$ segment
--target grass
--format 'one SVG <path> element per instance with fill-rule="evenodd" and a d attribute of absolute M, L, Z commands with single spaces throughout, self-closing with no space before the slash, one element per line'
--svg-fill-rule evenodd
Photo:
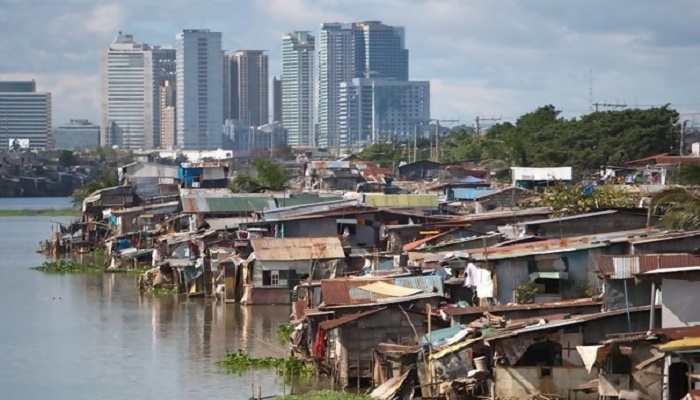
<path fill-rule="evenodd" d="M 362 400 L 369 399 L 369 397 L 357 394 L 350 393 L 338 391 L 323 390 L 325 391 L 314 391 L 307 393 L 296 395 L 279 396 L 274 399 L 276 400 L 280 400 L 284 398 L 286 400 Z"/>
<path fill-rule="evenodd" d="M 8 210 L 0 210 L 0 217 L 12 217 L 35 216 L 57 217 L 68 216 L 77 216 L 81 213 L 73 209 L 15 209 L 10 209 Z"/>
<path fill-rule="evenodd" d="M 103 272 L 104 268 L 100 265 L 84 263 L 79 263 L 71 261 L 65 261 L 61 260 L 61 261 L 44 262 L 41 266 L 35 267 L 34 269 L 42 272 L 54 274 L 82 273 L 99 272 Z"/>
<path fill-rule="evenodd" d="M 238 372 L 250 369 L 274 369 L 286 376 L 311 377 L 313 371 L 305 364 L 303 360 L 296 358 L 277 358 L 273 357 L 251 358 L 244 350 L 239 350 L 232 352 L 228 352 L 225 358 L 216 362 L 217 366 L 227 369 L 230 372 Z"/>

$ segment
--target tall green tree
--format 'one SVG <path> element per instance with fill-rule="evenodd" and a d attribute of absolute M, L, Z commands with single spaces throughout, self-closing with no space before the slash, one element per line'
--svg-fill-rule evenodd
<path fill-rule="evenodd" d="M 275 190 L 281 190 L 285 188 L 287 180 L 286 170 L 280 165 L 267 159 L 256 159 L 251 164 L 252 170 L 250 173 L 245 171 L 238 174 L 233 180 L 230 186 L 231 190 L 235 192 L 251 192 L 261 188 L 265 188 Z"/>

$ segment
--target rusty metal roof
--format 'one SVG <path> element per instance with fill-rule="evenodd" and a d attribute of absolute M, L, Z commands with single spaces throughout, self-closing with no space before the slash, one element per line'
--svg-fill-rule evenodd
<path fill-rule="evenodd" d="M 700 256 L 692 254 L 681 253 L 677 254 L 654 254 L 632 255 L 600 255 L 598 259 L 598 270 L 599 274 L 615 279 L 628 279 L 633 277 L 634 275 L 660 269 L 665 269 L 681 267 L 690 267 L 700 265 Z"/>
<path fill-rule="evenodd" d="M 357 313 L 344 315 L 340 317 L 319 323 L 319 327 L 327 331 L 341 326 L 349 323 L 377 313 L 384 310 L 386 308 L 381 308 L 377 309 L 373 309 L 364 311 Z"/>
<path fill-rule="evenodd" d="M 333 259 L 340 259 L 345 257 L 345 256 L 340 240 L 336 237 L 322 237 L 318 238 L 255 238 L 250 240 L 251 245 L 257 259 L 263 261 L 267 260 L 274 261 L 280 261 L 287 260 L 291 261 L 306 260 Z"/>
<path fill-rule="evenodd" d="M 602 306 L 602 302 L 589 299 L 590 298 L 585 298 L 581 299 L 563 300 L 561 301 L 548 303 L 528 304 L 522 304 L 498 306 L 474 307 L 455 307 L 443 309 L 444 313 L 449 316 L 462 315 L 471 315 L 482 314 L 486 312 L 494 313 L 499 312 L 528 310 L 547 309 L 555 309 L 579 307 Z"/>
<path fill-rule="evenodd" d="M 523 243 L 500 247 L 492 247 L 470 250 L 469 254 L 476 260 L 482 261 L 515 258 L 536 255 L 585 250 L 595 248 L 608 246 L 613 243 L 619 243 L 630 242 L 635 239 L 640 239 L 644 237 L 655 236 L 666 232 L 656 229 L 640 229 L 636 230 L 623 231 L 558 239 L 553 239 L 527 243 Z"/>
<path fill-rule="evenodd" d="M 691 326 L 687 327 L 665 328 L 659 328 L 651 330 L 651 333 L 657 335 L 661 335 L 673 340 L 681 339 L 688 337 L 700 337 L 700 326 Z"/>
<path fill-rule="evenodd" d="M 369 284 L 381 281 L 405 288 L 420 290 L 425 294 L 433 294 L 437 296 L 444 296 L 444 287 L 441 276 L 410 276 L 408 277 L 378 278 L 377 277 L 361 278 L 345 278 L 322 280 L 321 285 L 322 300 L 325 306 L 356 305 L 374 303 L 389 297 L 376 293 L 361 289 L 359 287 Z"/>

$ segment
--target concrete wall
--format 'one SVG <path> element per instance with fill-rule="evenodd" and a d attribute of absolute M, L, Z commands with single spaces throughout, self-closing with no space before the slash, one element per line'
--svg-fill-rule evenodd
<path fill-rule="evenodd" d="M 650 304 L 651 300 L 651 283 L 641 281 L 636 283 L 634 279 L 627 279 L 627 296 L 625 296 L 625 280 L 619 279 L 607 279 L 605 283 L 604 301 L 606 309 L 610 310 L 627 308 L 627 306 L 632 307 L 645 306 Z"/>
<path fill-rule="evenodd" d="M 662 294 L 662 328 L 682 327 L 696 325 L 700 324 L 700 286 L 700 282 L 696 281 L 688 281 L 667 279 L 663 279 L 661 288 Z"/>
<path fill-rule="evenodd" d="M 331 218 L 327 218 L 299 221 L 290 221 L 284 222 L 285 228 L 284 232 L 286 237 L 290 238 L 307 237 L 318 237 L 337 236 L 337 228 L 336 217 Z"/>
<path fill-rule="evenodd" d="M 574 388 L 583 383 L 595 378 L 596 372 L 588 373 L 584 367 L 494 367 L 495 387 L 496 396 L 507 399 L 514 398 L 524 399 L 535 393 L 550 394 L 558 394 L 564 398 L 568 398 L 569 390 Z M 577 400 L 598 399 L 598 394 L 587 394 L 579 393 Z M 545 370 L 550 371 L 550 375 L 542 376 Z"/>

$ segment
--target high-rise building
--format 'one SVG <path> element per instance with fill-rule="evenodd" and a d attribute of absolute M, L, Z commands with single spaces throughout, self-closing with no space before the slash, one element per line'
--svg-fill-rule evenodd
<path fill-rule="evenodd" d="M 291 147 L 315 146 L 314 99 L 314 72 L 315 38 L 308 32 L 296 31 L 282 37 L 282 56 L 283 60 L 282 77 L 282 110 L 283 126 L 287 129 L 288 143 Z"/>
<path fill-rule="evenodd" d="M 224 93 L 222 51 L 222 36 L 220 32 L 212 32 L 207 29 L 190 29 L 181 31 L 176 37 L 176 48 L 177 52 L 176 67 L 176 73 L 177 137 L 176 141 L 178 148 L 199 150 L 216 149 L 222 146 L 224 109 L 223 104 Z"/>
<path fill-rule="evenodd" d="M 251 126 L 258 126 L 267 124 L 269 116 L 269 94 L 268 71 L 268 57 L 263 50 L 238 50 L 230 58 L 230 81 L 231 93 L 230 102 L 231 112 L 230 119 L 239 120 Z"/>
<path fill-rule="evenodd" d="M 21 148 L 42 149 L 52 148 L 52 116 L 51 93 L 37 93 L 35 81 L 0 81 L 0 150 Z"/>
<path fill-rule="evenodd" d="M 273 89 L 273 122 L 282 122 L 282 83 L 281 79 L 277 77 L 273 77 L 272 83 Z"/>
<path fill-rule="evenodd" d="M 319 41 L 319 113 L 318 117 L 319 129 L 319 145 L 340 148 L 342 140 L 339 136 L 338 105 L 340 84 L 355 78 L 375 78 L 408 81 L 408 51 L 405 47 L 405 32 L 403 27 L 389 26 L 377 21 L 350 23 L 325 23 L 321 25 Z"/>
<path fill-rule="evenodd" d="M 71 119 L 68 123 L 57 127 L 53 132 L 53 150 L 59 150 L 93 149 L 100 145 L 100 127 L 85 119 Z"/>
<path fill-rule="evenodd" d="M 176 98 L 175 87 L 170 81 L 166 80 L 160 88 L 160 100 L 159 104 L 160 110 L 160 148 L 171 150 L 175 148 L 176 144 Z"/>
<path fill-rule="evenodd" d="M 382 79 L 355 78 L 350 81 L 340 83 L 338 109 L 339 143 L 340 147 L 354 149 L 358 146 L 394 138 L 412 138 L 417 128 L 420 132 L 419 136 L 423 136 L 423 132 L 430 118 L 430 81 L 402 81 Z"/>
<path fill-rule="evenodd" d="M 223 108 L 224 114 L 223 116 L 224 124 L 226 120 L 233 119 L 234 114 L 232 108 L 231 101 L 233 94 L 233 89 L 231 79 L 232 78 L 231 61 L 230 56 L 224 51 L 222 51 L 223 71 Z"/>
<path fill-rule="evenodd" d="M 129 149 L 152 149 L 160 146 L 160 109 L 159 104 L 160 88 L 165 80 L 174 80 L 175 70 L 175 50 L 135 43 L 132 35 L 119 32 L 101 56 L 101 144 Z"/>

